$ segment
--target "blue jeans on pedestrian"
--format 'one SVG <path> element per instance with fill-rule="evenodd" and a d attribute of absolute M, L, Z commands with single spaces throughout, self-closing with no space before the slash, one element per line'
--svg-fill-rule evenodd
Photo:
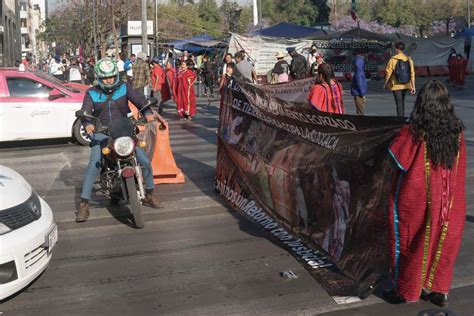
<path fill-rule="evenodd" d="M 81 198 L 89 200 L 91 196 L 94 182 L 101 167 L 102 148 L 106 147 L 108 142 L 108 136 L 102 133 L 94 133 L 92 136 L 90 160 L 86 170 L 81 196 Z M 150 160 L 142 148 L 136 147 L 136 157 L 138 162 L 142 167 L 145 184 L 145 188 L 148 190 L 153 190 L 154 186 L 152 169 Z"/>

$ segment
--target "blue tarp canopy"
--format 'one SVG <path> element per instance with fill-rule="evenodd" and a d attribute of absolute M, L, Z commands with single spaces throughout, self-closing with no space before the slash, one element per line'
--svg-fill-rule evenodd
<path fill-rule="evenodd" d="M 185 39 L 172 41 L 167 44 L 170 45 L 174 45 L 175 48 L 179 50 L 186 50 L 192 53 L 200 52 L 204 50 L 208 50 L 211 48 L 220 48 L 225 45 L 220 41 L 216 40 L 212 35 L 204 34 Z"/>
<path fill-rule="evenodd" d="M 466 28 L 461 32 L 457 34 L 454 38 L 459 38 L 470 37 L 474 37 L 474 27 L 470 27 L 472 28 Z"/>
<path fill-rule="evenodd" d="M 285 22 L 281 22 L 270 27 L 255 31 L 253 34 L 264 36 L 274 37 L 293 38 L 301 38 L 316 37 L 326 35 L 333 32 L 328 32 L 324 30 L 311 27 L 294 24 Z"/>

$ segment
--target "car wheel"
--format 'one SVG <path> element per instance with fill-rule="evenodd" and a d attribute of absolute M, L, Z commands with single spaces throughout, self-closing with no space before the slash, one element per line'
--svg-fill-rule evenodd
<path fill-rule="evenodd" d="M 73 128 L 73 136 L 78 143 L 85 146 L 88 146 L 91 142 L 89 135 L 87 135 L 85 130 L 83 126 L 82 125 L 80 120 L 77 120 L 74 125 Z"/>

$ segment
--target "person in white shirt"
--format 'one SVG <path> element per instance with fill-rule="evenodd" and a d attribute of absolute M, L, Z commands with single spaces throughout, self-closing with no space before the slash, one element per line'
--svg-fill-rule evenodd
<path fill-rule="evenodd" d="M 50 65 L 51 73 L 54 77 L 61 81 L 63 81 L 65 80 L 64 75 L 64 71 L 65 69 L 63 64 L 62 64 L 59 56 L 55 56 Z"/>
<path fill-rule="evenodd" d="M 125 80 L 126 79 L 125 74 L 125 66 L 124 57 L 123 53 L 119 53 L 118 57 L 117 58 L 117 66 L 119 73 L 119 77 L 123 80 Z"/>
<path fill-rule="evenodd" d="M 68 82 L 79 83 L 83 83 L 82 77 L 83 71 L 81 64 L 79 63 L 78 62 L 76 58 L 73 58 L 70 63 L 69 74 Z"/>

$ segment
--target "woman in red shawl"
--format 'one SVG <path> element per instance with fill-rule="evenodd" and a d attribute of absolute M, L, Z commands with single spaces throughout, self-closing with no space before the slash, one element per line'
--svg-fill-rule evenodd
<path fill-rule="evenodd" d="M 455 49 L 453 48 L 451 48 L 450 53 L 447 60 L 448 65 L 449 77 L 448 82 L 452 85 L 454 86 L 455 84 L 455 66 L 457 54 Z"/>
<path fill-rule="evenodd" d="M 176 74 L 176 70 L 174 68 L 171 63 L 171 61 L 166 62 L 165 75 L 165 81 L 162 87 L 161 94 L 162 101 L 163 103 L 171 99 L 171 98 L 175 99 L 175 97 L 173 91 L 174 82 Z"/>
<path fill-rule="evenodd" d="M 454 63 L 454 80 L 455 86 L 462 89 L 464 86 L 467 67 L 467 59 L 463 58 L 462 54 L 457 54 L 456 59 Z"/>
<path fill-rule="evenodd" d="M 344 114 L 345 112 L 342 97 L 342 86 L 334 77 L 332 69 L 330 65 L 326 63 L 322 63 L 318 68 L 317 80 L 316 84 L 312 87 L 308 96 L 308 101 L 310 105 L 320 111 L 339 114 Z"/>
<path fill-rule="evenodd" d="M 194 64 L 191 60 L 187 60 L 181 64 L 180 71 L 177 77 L 177 87 L 176 91 L 178 115 L 181 117 L 181 120 L 190 120 L 196 113 L 196 99 L 194 89 L 194 84 L 197 78 L 196 74 L 193 70 Z"/>
<path fill-rule="evenodd" d="M 399 134 L 389 146 L 389 152 L 399 169 L 400 174 L 390 199 L 390 240 L 391 264 L 395 289 L 384 293 L 388 300 L 396 303 L 417 301 L 420 297 L 430 299 L 432 303 L 442 306 L 448 306 L 448 294 L 451 284 L 454 264 L 460 247 L 466 212 L 465 191 L 466 156 L 462 122 L 456 116 L 446 86 L 438 80 L 431 80 L 423 88 L 417 97 L 410 119 L 410 124 L 402 128 Z"/>
<path fill-rule="evenodd" d="M 153 66 L 151 70 L 152 87 L 153 95 L 155 98 L 160 99 L 159 109 L 158 110 L 160 114 L 163 112 L 163 99 L 162 90 L 166 80 L 165 79 L 165 73 L 163 67 L 159 64 L 159 60 L 157 56 L 152 59 L 152 64 Z"/>

